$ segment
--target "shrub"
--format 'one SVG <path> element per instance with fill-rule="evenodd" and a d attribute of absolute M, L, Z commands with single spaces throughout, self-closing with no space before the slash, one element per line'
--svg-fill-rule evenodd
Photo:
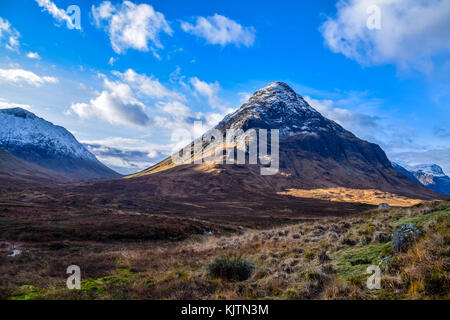
<path fill-rule="evenodd" d="M 307 260 L 313 260 L 315 257 L 317 253 L 317 248 L 311 248 L 307 250 L 303 255 L 303 257 Z"/>
<path fill-rule="evenodd" d="M 225 258 L 218 258 L 208 266 L 208 271 L 209 275 L 213 278 L 219 278 L 230 281 L 243 281 L 249 279 L 255 269 L 254 265 L 240 258 L 233 259 Z"/>

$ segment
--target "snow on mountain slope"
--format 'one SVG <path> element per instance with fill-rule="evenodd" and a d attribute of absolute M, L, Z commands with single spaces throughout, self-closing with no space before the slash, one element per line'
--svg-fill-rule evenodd
<path fill-rule="evenodd" d="M 419 164 L 421 165 L 417 165 L 409 167 L 408 168 L 409 170 L 415 172 L 422 172 L 420 173 L 431 175 L 435 177 L 445 177 L 446 175 L 440 166 L 439 166 L 435 164 Z"/>
<path fill-rule="evenodd" d="M 435 164 L 420 164 L 418 165 L 410 166 L 406 166 L 406 169 L 399 166 L 394 168 L 404 174 L 413 181 L 419 181 L 423 185 L 428 188 L 442 194 L 450 195 L 450 178 L 444 172 L 441 167 Z M 401 171 L 402 168 L 406 173 Z"/>
<path fill-rule="evenodd" d="M 308 104 L 304 99 L 286 84 L 281 82 L 273 82 L 264 88 L 256 91 L 250 99 L 235 112 L 225 117 L 216 127 L 218 130 L 229 129 L 243 129 L 244 131 L 249 127 L 253 127 L 263 129 L 279 129 L 280 137 L 281 138 L 298 134 L 315 134 L 319 132 L 336 131 L 345 131 L 342 127 L 333 121 L 325 118 Z"/>
<path fill-rule="evenodd" d="M 28 111 L 21 108 L 12 108 L 10 109 L 0 109 L 0 147 L 11 153 L 21 159 L 64 174 L 79 181 L 101 179 L 119 177 L 119 175 L 99 162 L 94 155 L 87 150 L 84 146 L 77 141 L 73 135 L 64 128 L 53 124 L 39 117 Z"/>
<path fill-rule="evenodd" d="M 186 175 L 195 175 L 200 171 L 218 174 L 213 178 L 219 181 L 222 177 L 235 179 L 227 184 L 240 188 L 243 180 L 247 189 L 254 188 L 258 193 L 262 189 L 283 191 L 289 188 L 304 189 L 339 187 L 359 189 L 376 189 L 415 198 L 432 198 L 437 194 L 416 183 L 412 182 L 393 168 L 391 163 L 382 149 L 378 145 L 362 140 L 335 122 L 326 118 L 313 108 L 298 94 L 286 84 L 281 82 L 274 82 L 254 93 L 252 97 L 236 111 L 228 115 L 214 128 L 224 135 L 229 129 L 246 131 L 250 129 L 279 129 L 279 170 L 275 175 L 262 178 L 255 175 L 264 164 L 260 162 L 253 165 L 232 166 L 222 165 L 185 167 Z M 188 162 L 208 156 L 212 153 L 225 157 L 226 149 L 230 148 L 229 141 L 224 145 L 220 139 L 210 139 L 208 136 L 211 131 L 204 135 L 206 142 L 196 149 L 191 142 L 191 154 L 184 158 Z M 179 162 L 175 162 L 169 157 L 152 167 L 129 177 L 133 178 L 162 173 L 167 180 L 178 179 L 183 169 Z M 206 177 L 206 182 L 211 186 L 212 180 Z M 171 187 L 167 181 L 167 190 Z M 272 147 L 269 141 L 268 150 Z"/>
<path fill-rule="evenodd" d="M 23 146 L 30 145 L 47 149 L 52 150 L 56 153 L 92 161 L 96 161 L 95 156 L 89 152 L 86 148 L 77 141 L 72 134 L 62 127 L 56 126 L 26 110 L 19 108 L 5 109 L 0 110 L 0 144 L 7 149 L 10 146 Z"/>

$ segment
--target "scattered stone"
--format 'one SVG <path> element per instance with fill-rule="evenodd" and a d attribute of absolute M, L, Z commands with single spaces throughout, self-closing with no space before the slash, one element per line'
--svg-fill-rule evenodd
<path fill-rule="evenodd" d="M 378 208 L 381 209 L 388 208 L 392 207 L 388 204 L 386 203 L 383 203 L 379 204 Z"/>

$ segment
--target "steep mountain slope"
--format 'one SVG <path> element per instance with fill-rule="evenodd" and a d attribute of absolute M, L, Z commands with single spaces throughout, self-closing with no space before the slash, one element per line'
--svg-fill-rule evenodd
<path fill-rule="evenodd" d="M 41 167 L 31 163 L 27 162 L 16 157 L 10 153 L 0 148 L 0 190 L 9 190 L 22 189 L 25 187 L 35 186 L 43 184 L 47 184 L 57 182 L 75 182 L 75 180 L 66 177 L 53 171 Z"/>
<path fill-rule="evenodd" d="M 426 187 L 442 194 L 450 195 L 450 178 L 443 171 L 441 167 L 435 164 L 421 164 L 419 165 L 413 166 L 406 169 L 398 165 L 394 167 L 398 171 L 403 173 L 409 178 L 413 181 L 417 181 Z"/>
<path fill-rule="evenodd" d="M 116 178 L 121 176 L 101 163 L 63 127 L 56 126 L 26 110 L 19 108 L 12 108 L 10 109 L 0 109 L 0 147 L 21 159 L 52 171 L 64 176 L 69 180 L 82 181 Z"/>
<path fill-rule="evenodd" d="M 423 184 L 415 177 L 413 172 L 411 172 L 402 166 L 396 163 L 392 162 L 392 165 L 395 170 L 401 173 L 407 177 L 407 178 L 416 183 L 421 184 Z"/>
<path fill-rule="evenodd" d="M 251 129 L 279 129 L 279 147 L 280 169 L 277 175 L 261 177 L 259 169 L 262 165 L 238 165 L 206 164 L 200 165 L 174 163 L 170 157 L 158 164 L 131 177 L 144 177 L 156 174 L 163 182 L 166 191 L 181 193 L 185 192 L 198 194 L 209 193 L 220 190 L 225 194 L 231 191 L 255 192 L 284 191 L 288 188 L 306 189 L 340 187 L 360 189 L 376 189 L 411 197 L 432 198 L 437 195 L 416 183 L 412 182 L 394 169 L 383 150 L 377 145 L 362 140 L 336 123 L 324 117 L 314 109 L 285 83 L 275 82 L 258 91 L 243 105 L 235 112 L 227 116 L 214 128 L 224 134 L 229 129 L 241 129 L 245 131 Z M 202 144 L 201 150 L 192 150 L 191 159 L 197 159 L 218 150 L 225 157 L 226 145 L 217 140 L 208 141 Z M 193 183 L 189 183 L 190 178 L 198 179 Z M 231 180 L 225 185 L 223 179 Z M 209 174 L 201 176 L 200 172 Z M 204 179 L 199 181 L 200 176 Z M 156 189 L 161 191 L 162 187 Z"/>

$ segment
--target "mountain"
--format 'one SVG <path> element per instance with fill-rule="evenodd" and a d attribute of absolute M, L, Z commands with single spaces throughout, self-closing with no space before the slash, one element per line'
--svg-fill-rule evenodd
<path fill-rule="evenodd" d="M 409 179 L 414 182 L 420 184 L 422 184 L 415 176 L 413 172 L 412 172 L 400 165 L 396 163 L 392 162 L 392 165 L 395 170 L 401 173 Z"/>
<path fill-rule="evenodd" d="M 28 187 L 46 185 L 57 182 L 74 182 L 76 181 L 61 174 L 59 174 L 51 170 L 46 169 L 18 158 L 1 148 L 0 149 L 0 190 L 5 191 L 21 190 Z"/>
<path fill-rule="evenodd" d="M 121 176 L 107 167 L 97 160 L 95 156 L 76 140 L 74 136 L 64 128 L 53 124 L 39 117 L 28 111 L 21 108 L 12 108 L 10 109 L 0 109 L 0 147 L 17 157 L 27 162 L 52 171 L 54 177 L 59 176 L 66 177 L 62 180 L 83 181 L 117 178 Z"/>
<path fill-rule="evenodd" d="M 377 145 L 360 139 L 335 122 L 324 117 L 307 103 L 304 99 L 286 84 L 281 82 L 275 82 L 256 92 L 248 101 L 232 114 L 226 116 L 214 129 L 223 134 L 229 129 L 241 129 L 245 131 L 252 129 L 279 129 L 279 160 L 280 169 L 277 175 L 261 176 L 259 169 L 263 164 L 254 165 L 202 164 L 202 165 L 174 163 L 170 157 L 150 168 L 127 178 L 147 177 L 156 174 L 161 184 L 155 188 L 161 193 L 194 194 L 221 194 L 245 192 L 280 192 L 291 188 L 306 189 L 340 187 L 359 189 L 375 189 L 390 192 L 409 197 L 432 198 L 437 195 L 418 184 L 413 182 L 395 170 L 382 149 Z M 204 142 L 199 150 L 191 146 L 191 159 L 197 159 L 218 150 L 225 159 L 225 145 L 218 139 Z"/>
<path fill-rule="evenodd" d="M 412 166 L 406 169 L 396 164 L 395 169 L 405 174 L 409 178 L 413 181 L 417 181 L 426 187 L 439 193 L 443 194 L 450 195 L 450 178 L 444 172 L 441 167 L 435 164 L 422 164 L 418 165 Z"/>

